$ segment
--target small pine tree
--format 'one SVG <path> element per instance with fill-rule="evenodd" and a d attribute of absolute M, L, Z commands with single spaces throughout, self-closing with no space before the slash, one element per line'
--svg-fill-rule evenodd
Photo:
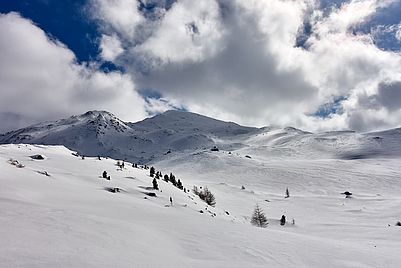
<path fill-rule="evenodd" d="M 286 194 L 285 198 L 289 198 L 290 196 L 288 186 L 286 189 Z"/>
<path fill-rule="evenodd" d="M 280 225 L 283 226 L 284 226 L 286 222 L 286 218 L 285 215 L 282 215 L 281 219 L 280 220 Z"/>
<path fill-rule="evenodd" d="M 251 223 L 256 226 L 259 227 L 265 228 L 268 224 L 266 217 L 264 213 L 261 208 L 257 205 L 256 206 L 254 210 L 253 214 L 251 218 Z"/>
<path fill-rule="evenodd" d="M 102 175 L 103 178 L 107 178 L 107 172 L 105 170 Z"/>
<path fill-rule="evenodd" d="M 154 178 L 152 182 L 153 186 L 153 187 L 155 190 L 159 190 L 158 185 L 156 178 Z"/>
<path fill-rule="evenodd" d="M 177 184 L 177 188 L 178 188 L 182 190 L 183 188 L 182 181 L 181 183 L 180 179 L 178 179 Z"/>
<path fill-rule="evenodd" d="M 167 183 L 169 181 L 169 177 L 166 173 L 164 176 L 164 179 Z"/>
<path fill-rule="evenodd" d="M 155 171 L 154 167 L 152 166 L 150 169 L 150 177 L 154 177 Z"/>

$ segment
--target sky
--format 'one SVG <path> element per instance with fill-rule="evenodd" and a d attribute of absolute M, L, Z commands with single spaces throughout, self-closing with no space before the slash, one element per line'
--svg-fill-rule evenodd
<path fill-rule="evenodd" d="M 292 126 L 311 131 L 353 130 L 362 132 L 401 127 L 401 0 L 141 0 L 21 0 L 0 2 L 0 132 L 5 132 L 43 121 L 62 118 L 92 110 L 108 110 L 123 120 L 133 122 L 172 109 L 181 109 L 250 126 Z"/>

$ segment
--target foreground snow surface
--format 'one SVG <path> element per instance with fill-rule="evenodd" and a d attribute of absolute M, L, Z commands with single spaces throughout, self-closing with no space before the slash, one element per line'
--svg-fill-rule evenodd
<path fill-rule="evenodd" d="M 240 151 L 235 153 L 205 151 L 196 153 L 176 155 L 154 165 L 164 174 L 173 171 L 189 190 L 193 185 L 208 186 L 216 196 L 217 204 L 215 208 L 206 205 L 195 196 L 184 192 L 161 180 L 158 180 L 161 192 L 146 188 L 152 185 L 148 170 L 134 168 L 128 163 L 119 171 L 114 159 L 80 158 L 62 146 L 12 145 L 0 145 L 0 267 L 401 267 L 401 228 L 394 225 L 401 220 L 401 160 L 396 158 L 353 160 L 327 160 L 245 158 Z M 268 228 L 258 228 L 249 224 L 250 218 L 256 202 L 264 211 L 269 221 Z M 289 222 L 294 218 L 295 224 L 279 225 L 278 221 L 283 213 Z M 19 168 L 10 164 L 10 159 L 18 160 L 25 167 Z M 354 197 L 346 199 L 339 193 L 350 190 Z M 111 177 L 110 182 L 100 177 L 105 169 Z M 33 160 L 30 156 L 38 154 L 45 156 L 45 160 Z M 122 189 L 120 193 L 108 192 L 107 187 Z M 283 198 L 287 186 L 290 192 L 291 198 Z M 148 192 L 155 192 L 158 197 L 145 197 Z M 171 207 L 169 200 L 170 195 L 174 199 Z"/>

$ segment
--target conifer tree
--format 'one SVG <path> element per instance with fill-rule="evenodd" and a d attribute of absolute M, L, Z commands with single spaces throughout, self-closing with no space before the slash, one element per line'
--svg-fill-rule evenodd
<path fill-rule="evenodd" d="M 170 174 L 169 181 L 175 186 L 177 186 L 177 182 L 175 177 L 171 172 Z"/>
<path fill-rule="evenodd" d="M 158 184 L 156 178 L 154 178 L 152 182 L 153 186 L 153 187 L 155 190 L 159 190 Z"/>
<path fill-rule="evenodd" d="M 256 226 L 264 228 L 268 225 L 268 223 L 265 215 L 261 208 L 257 205 L 256 205 L 251 219 L 251 223 Z"/>
<path fill-rule="evenodd" d="M 164 176 L 164 179 L 167 183 L 169 181 L 169 177 L 166 173 Z"/>
<path fill-rule="evenodd" d="M 290 196 L 288 186 L 286 189 L 286 194 L 285 198 L 289 198 Z"/>
<path fill-rule="evenodd" d="M 181 183 L 180 179 L 178 179 L 177 184 L 177 188 L 178 188 L 182 190 L 183 188 L 182 181 Z"/>
<path fill-rule="evenodd" d="M 154 177 L 155 171 L 154 167 L 152 166 L 150 169 L 150 177 Z"/>

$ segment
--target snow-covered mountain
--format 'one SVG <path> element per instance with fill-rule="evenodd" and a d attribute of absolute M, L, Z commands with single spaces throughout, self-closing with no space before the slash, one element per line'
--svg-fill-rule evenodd
<path fill-rule="evenodd" d="M 41 144 L 52 145 L 63 145 L 84 155 L 93 156 L 99 155 L 145 163 L 173 152 L 180 152 L 185 150 L 208 149 L 220 144 L 221 139 L 232 141 L 223 143 L 225 147 L 237 147 L 236 140 L 244 136 L 259 132 L 259 129 L 240 126 L 234 123 L 220 121 L 193 113 L 178 111 L 169 111 L 151 118 L 135 123 L 127 123 L 120 120 L 111 113 L 103 111 L 90 111 L 81 115 L 59 120 L 37 124 L 32 126 L 0 135 L 0 143 L 4 144 L 11 143 Z"/>
<path fill-rule="evenodd" d="M 63 145 L 84 155 L 91 156 L 107 156 L 142 163 L 156 162 L 170 157 L 177 154 L 185 155 L 189 152 L 201 153 L 209 150 L 215 146 L 221 150 L 239 153 L 253 157 L 268 158 L 286 157 L 299 158 L 322 158 L 353 159 L 379 157 L 401 157 L 401 129 L 395 129 L 381 132 L 369 133 L 356 133 L 349 131 L 340 131 L 314 134 L 290 127 L 282 128 L 274 127 L 256 128 L 246 127 L 230 122 L 224 122 L 189 112 L 179 111 L 168 111 L 162 114 L 134 123 L 123 122 L 112 114 L 104 111 L 90 111 L 85 114 L 55 121 L 42 123 L 0 135 L 0 144 L 17 143 L 58 145 Z"/>

